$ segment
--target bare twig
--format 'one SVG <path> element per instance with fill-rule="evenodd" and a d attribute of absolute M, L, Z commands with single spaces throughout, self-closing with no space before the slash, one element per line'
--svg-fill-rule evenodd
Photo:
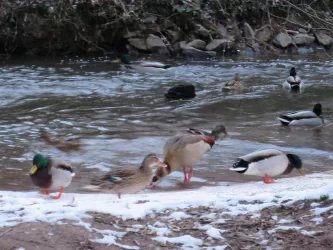
<path fill-rule="evenodd" d="M 13 228 L 9 228 L 9 229 L 0 234 L 0 238 L 1 237 L 12 230 L 13 230 Z"/>

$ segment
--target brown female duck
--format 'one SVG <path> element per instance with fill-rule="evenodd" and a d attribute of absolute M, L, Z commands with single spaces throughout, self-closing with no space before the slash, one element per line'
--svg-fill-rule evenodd
<path fill-rule="evenodd" d="M 80 150 L 81 146 L 85 145 L 85 144 L 74 138 L 69 138 L 62 140 L 58 139 L 52 140 L 49 135 L 45 130 L 41 130 L 41 137 L 47 144 L 55 147 L 60 150 L 64 152 L 76 151 Z"/>
<path fill-rule="evenodd" d="M 126 168 L 124 167 L 115 169 L 107 173 L 100 178 L 93 180 L 91 184 L 82 188 L 82 190 L 91 191 L 102 191 L 102 192 L 118 194 L 118 198 L 120 199 L 122 194 L 127 194 L 134 193 L 138 192 L 147 186 L 151 181 L 153 174 L 152 167 L 156 166 L 165 167 L 167 166 L 160 162 L 156 155 L 151 153 L 146 156 L 141 164 L 140 168 L 131 168 L 133 167 Z"/>
<path fill-rule="evenodd" d="M 239 73 L 236 73 L 233 80 L 223 84 L 222 91 L 234 90 L 238 90 L 243 88 L 243 85 L 241 81 Z"/>
<path fill-rule="evenodd" d="M 222 135 L 227 135 L 226 129 L 223 125 L 219 125 L 210 133 L 203 132 L 199 130 L 191 128 L 187 131 L 191 134 L 176 135 L 172 137 L 167 140 L 164 146 L 164 162 L 168 166 L 165 168 L 158 168 L 154 174 L 151 185 L 153 186 L 160 182 L 162 178 L 163 178 L 172 172 L 176 170 L 183 169 L 184 175 L 184 182 L 185 184 L 189 183 L 191 178 L 193 175 L 193 167 L 195 167 L 203 155 L 211 149 L 215 143 L 216 140 Z M 190 168 L 190 171 L 187 175 L 187 168 Z"/>

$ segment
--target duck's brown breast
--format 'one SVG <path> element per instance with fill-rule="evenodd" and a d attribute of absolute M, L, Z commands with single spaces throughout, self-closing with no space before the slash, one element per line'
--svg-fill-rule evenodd
<path fill-rule="evenodd" d="M 42 169 L 40 169 L 36 171 L 33 175 L 30 175 L 31 181 L 32 179 L 33 184 L 41 188 L 45 188 L 46 189 L 50 187 L 52 183 L 52 178 L 50 174 L 49 176 L 48 169 L 46 168 Z"/>

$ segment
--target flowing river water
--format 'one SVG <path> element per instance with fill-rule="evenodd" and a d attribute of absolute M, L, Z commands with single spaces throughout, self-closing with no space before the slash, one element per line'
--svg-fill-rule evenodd
<path fill-rule="evenodd" d="M 203 61 L 167 60 L 175 67 L 162 74 L 144 74 L 123 70 L 108 57 L 92 58 L 33 59 L 19 58 L 5 62 L 0 69 L 0 190 L 32 190 L 37 189 L 31 184 L 28 173 L 31 167 L 33 155 L 37 152 L 70 161 L 75 168 L 76 175 L 67 190 L 75 192 L 83 185 L 87 184 L 92 177 L 115 167 L 128 166 L 139 166 L 146 153 L 155 152 L 162 159 L 163 145 L 167 138 L 190 127 L 201 129 L 212 130 L 216 124 L 224 124 L 231 136 L 219 142 L 202 159 L 195 170 L 192 187 L 207 185 L 227 185 L 234 182 L 244 182 L 260 179 L 242 176 L 228 170 L 237 157 L 264 148 L 276 148 L 299 155 L 310 172 L 321 172 L 332 168 L 333 154 L 332 136 L 333 128 L 330 124 L 333 116 L 333 89 L 331 77 L 333 73 L 333 61 L 322 55 L 303 55 L 274 58 L 249 58 L 245 57 L 225 58 Z M 280 113 L 297 110 L 312 110 L 313 105 L 318 102 L 322 104 L 326 125 L 320 129 L 282 127 L 276 119 Z M 45 144 L 40 138 L 40 128 L 46 129 L 53 136 L 79 135 L 87 145 L 79 152 L 65 153 Z M 184 82 L 193 83 L 196 87 L 197 97 L 190 100 L 171 101 L 164 98 L 164 92 L 173 85 Z M 288 75 L 292 65 L 296 68 L 306 84 L 304 92 L 295 94 L 283 91 L 281 85 Z M 230 80 L 237 71 L 247 87 L 239 92 L 221 92 L 221 83 Z M 179 188 L 175 183 L 182 180 L 182 173 L 178 172 L 173 174 L 163 181 L 158 189 L 170 190 Z M 295 170 L 292 175 L 299 175 Z"/>

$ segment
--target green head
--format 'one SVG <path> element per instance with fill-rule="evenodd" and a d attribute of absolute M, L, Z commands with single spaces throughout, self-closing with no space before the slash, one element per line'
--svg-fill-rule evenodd
<path fill-rule="evenodd" d="M 130 64 L 131 62 L 130 56 L 128 55 L 121 55 L 120 59 L 122 63 L 126 64 Z"/>
<path fill-rule="evenodd" d="M 30 171 L 30 174 L 34 174 L 37 170 L 44 168 L 47 168 L 48 164 L 49 163 L 47 158 L 44 156 L 40 154 L 36 154 L 33 159 L 33 166 Z"/>

